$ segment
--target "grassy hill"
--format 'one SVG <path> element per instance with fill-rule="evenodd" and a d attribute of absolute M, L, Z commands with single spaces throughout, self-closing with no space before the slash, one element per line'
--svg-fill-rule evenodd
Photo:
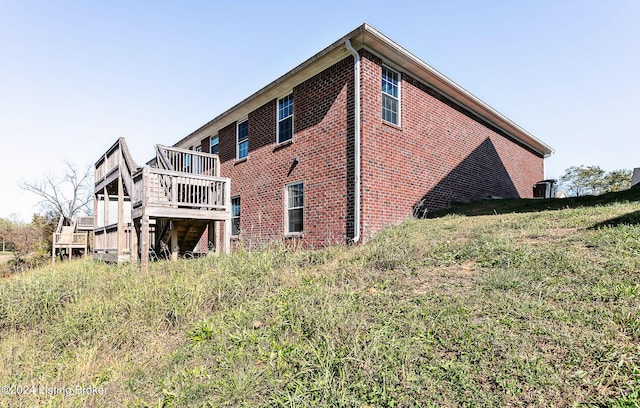
<path fill-rule="evenodd" d="M 432 219 L 411 220 L 382 232 L 365 245 L 294 252 L 283 247 L 186 261 L 154 263 L 146 275 L 129 266 L 114 267 L 88 261 L 75 261 L 0 280 L 0 384 L 17 388 L 0 388 L 0 406 L 355 406 L 572 406 L 582 403 L 604 406 L 632 407 L 640 405 L 640 190 L 593 198 L 563 200 L 493 201 L 457 207 Z M 13 391 L 27 395 L 5 395 Z"/>

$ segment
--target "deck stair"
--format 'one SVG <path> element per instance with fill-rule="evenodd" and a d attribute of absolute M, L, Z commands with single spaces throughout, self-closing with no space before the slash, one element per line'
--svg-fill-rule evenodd
<path fill-rule="evenodd" d="M 209 221 L 184 219 L 182 220 L 166 220 L 159 222 L 163 229 L 156 237 L 154 244 L 154 250 L 158 253 L 158 249 L 163 247 L 163 244 L 170 248 L 173 229 L 175 229 L 175 235 L 177 240 L 178 256 L 187 255 L 191 255 L 200 252 L 198 245 L 209 225 Z"/>
<path fill-rule="evenodd" d="M 140 259 L 142 268 L 146 269 L 149 253 L 163 245 L 169 247 L 172 258 L 176 259 L 181 252 L 193 252 L 205 231 L 209 230 L 208 240 L 216 241 L 216 237 L 224 236 L 224 244 L 216 242 L 216 247 L 228 252 L 230 245 L 230 179 L 219 177 L 219 160 L 217 155 L 161 145 L 155 145 L 155 158 L 146 166 L 138 167 L 132 159 L 124 139 L 120 138 L 95 165 L 95 195 L 96 241 L 94 256 L 100 259 L 120 262 Z M 225 226 L 224 234 L 220 233 L 220 222 Z"/>
<path fill-rule="evenodd" d="M 70 259 L 74 256 L 83 256 L 87 254 L 90 244 L 90 233 L 93 228 L 93 217 L 78 217 L 73 222 L 69 222 L 67 218 L 61 216 L 52 238 L 52 261 L 54 264 L 57 257 Z"/>

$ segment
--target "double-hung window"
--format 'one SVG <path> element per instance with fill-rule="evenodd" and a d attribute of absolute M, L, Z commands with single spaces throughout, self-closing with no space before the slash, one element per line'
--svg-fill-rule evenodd
<path fill-rule="evenodd" d="M 286 234 L 295 234 L 303 232 L 303 228 L 304 190 L 302 182 L 286 185 Z"/>
<path fill-rule="evenodd" d="M 231 200 L 231 218 L 232 236 L 236 236 L 240 234 L 240 214 L 241 210 L 240 203 L 240 197 L 232 197 Z"/>
<path fill-rule="evenodd" d="M 213 154 L 218 154 L 219 152 L 219 136 L 217 135 L 211 137 L 210 146 L 210 153 Z"/>
<path fill-rule="evenodd" d="M 248 120 L 246 120 L 237 124 L 237 153 L 236 158 L 239 160 L 247 157 L 248 153 Z"/>
<path fill-rule="evenodd" d="M 400 74 L 384 66 L 382 68 L 382 119 L 387 122 L 400 126 Z"/>
<path fill-rule="evenodd" d="M 277 143 L 281 143 L 292 139 L 293 135 L 293 109 L 294 107 L 293 94 L 290 95 L 278 100 L 278 110 L 277 133 Z"/>

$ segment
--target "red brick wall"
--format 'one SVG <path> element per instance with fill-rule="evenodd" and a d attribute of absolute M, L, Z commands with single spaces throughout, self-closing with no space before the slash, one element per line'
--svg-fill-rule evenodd
<path fill-rule="evenodd" d="M 383 122 L 381 118 L 381 60 L 367 51 L 362 51 L 362 192 L 362 222 L 364 235 L 370 234 L 387 225 L 397 223 L 411 216 L 414 208 L 427 211 L 448 206 L 455 202 L 474 200 L 495 196 L 504 197 L 532 197 L 532 185 L 543 178 L 543 158 L 490 128 L 473 119 L 471 114 L 444 101 L 436 92 L 401 71 L 401 126 L 397 127 Z"/>
<path fill-rule="evenodd" d="M 381 60 L 369 52 L 362 51 L 361 107 L 362 119 L 362 224 L 365 237 L 388 225 L 397 223 L 412 216 L 414 211 L 428 211 L 448 206 L 457 201 L 467 201 L 491 197 L 531 197 L 533 184 L 543 178 L 543 158 L 512 140 L 503 132 L 443 98 L 437 91 L 401 72 L 401 126 L 393 126 L 381 120 Z M 249 113 L 249 154 L 245 160 L 236 161 L 236 122 L 210 132 L 218 134 L 222 176 L 231 178 L 232 195 L 241 197 L 240 243 L 254 247 L 283 239 L 285 231 L 285 184 L 304 181 L 304 235 L 295 242 L 312 248 L 345 241 L 353 237 L 353 131 L 353 58 L 348 57 L 294 88 L 294 136 L 292 142 L 276 146 L 276 99 Z M 203 152 L 208 150 L 208 138 L 203 141 Z"/>
<path fill-rule="evenodd" d="M 231 178 L 232 196 L 241 196 L 240 240 L 243 244 L 254 247 L 282 239 L 285 231 L 285 208 L 284 195 L 286 183 L 304 181 L 304 234 L 301 242 L 306 246 L 315 247 L 337 242 L 344 242 L 353 232 L 353 58 L 349 57 L 294 88 L 294 136 L 292 142 L 276 146 L 276 99 L 248 114 L 249 128 L 249 152 L 246 160 L 236 161 L 236 122 L 219 130 L 220 144 L 221 176 Z"/>

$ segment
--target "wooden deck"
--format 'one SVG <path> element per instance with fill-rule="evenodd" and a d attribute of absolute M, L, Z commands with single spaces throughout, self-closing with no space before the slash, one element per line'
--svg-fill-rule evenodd
<path fill-rule="evenodd" d="M 142 268 L 146 269 L 150 251 L 163 245 L 170 247 L 173 258 L 177 258 L 178 250 L 192 250 L 197 240 L 196 234 L 209 229 L 209 240 L 216 241 L 216 248 L 228 252 L 230 248 L 231 224 L 230 179 L 219 177 L 219 159 L 217 155 L 159 145 L 155 146 L 156 156 L 148 166 L 138 167 L 130 156 L 125 140 L 121 138 L 96 162 L 94 200 L 95 228 L 94 257 L 107 260 L 140 260 Z M 220 227 L 220 223 L 224 224 L 224 233 Z M 219 239 L 222 235 L 224 243 Z"/>
<path fill-rule="evenodd" d="M 61 257 L 65 256 L 70 260 L 75 254 L 84 256 L 88 253 L 90 242 L 90 237 L 89 233 L 93 230 L 93 217 L 79 217 L 75 219 L 71 225 L 65 225 L 65 219 L 61 217 L 57 227 L 53 234 L 52 243 L 52 261 L 54 264 L 57 256 Z"/>

